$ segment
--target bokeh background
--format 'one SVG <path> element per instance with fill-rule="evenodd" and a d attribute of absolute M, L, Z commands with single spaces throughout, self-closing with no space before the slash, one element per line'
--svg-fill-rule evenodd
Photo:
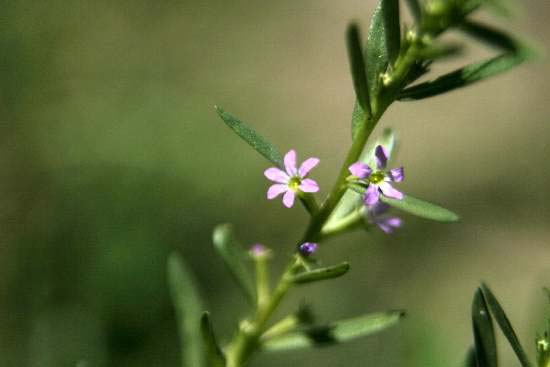
<path fill-rule="evenodd" d="M 284 151 L 295 147 L 303 158 L 314 155 L 322 159 L 315 176 L 326 191 L 350 142 L 349 123 L 353 100 L 343 35 L 349 19 L 358 19 L 365 30 L 375 1 L 145 1 L 2 1 L 0 25 L 0 366 L 34 367 L 91 366 L 179 366 L 178 336 L 165 280 L 165 256 L 174 249 L 183 255 L 194 271 L 220 337 L 227 340 L 237 321 L 248 309 L 211 246 L 211 232 L 216 223 L 231 222 L 244 243 L 262 242 L 275 249 L 274 269 L 280 270 L 308 219 L 299 207 L 289 210 L 264 198 L 268 183 L 261 173 L 269 164 L 231 133 L 214 114 L 213 105 L 218 103 L 255 127 Z M 545 58 L 470 88 L 425 101 L 393 104 L 375 133 L 388 126 L 396 127 L 401 144 L 398 159 L 408 170 L 402 190 L 456 210 L 463 219 L 459 224 L 438 224 L 404 215 L 407 226 L 390 238 L 379 233 L 353 233 L 325 243 L 319 254 L 326 264 L 351 259 L 352 271 L 344 278 L 294 291 L 283 308 L 291 311 L 303 300 L 311 301 L 320 320 L 344 318 L 371 311 L 405 308 L 410 315 L 402 324 L 379 335 L 334 348 L 258 356 L 251 366 L 461 366 L 472 339 L 469 312 L 474 290 L 482 279 L 488 282 L 502 302 L 531 357 L 535 332 L 543 329 L 547 302 L 540 288 L 550 284 L 550 144 L 550 68 Z M 544 48 L 550 29 L 550 7 L 544 0 L 521 3 L 515 20 L 481 16 L 527 36 Z M 471 43 L 461 60 L 443 63 L 436 73 L 488 55 L 492 52 Z M 501 337 L 501 355 L 507 366 L 517 364 Z"/>

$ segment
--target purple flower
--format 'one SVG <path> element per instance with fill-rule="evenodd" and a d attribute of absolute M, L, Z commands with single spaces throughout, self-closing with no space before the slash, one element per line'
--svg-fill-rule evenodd
<path fill-rule="evenodd" d="M 379 145 L 375 148 L 375 153 L 376 171 L 366 164 L 361 162 L 357 162 L 348 167 L 351 174 L 361 180 L 368 184 L 364 197 L 364 201 L 365 205 L 370 206 L 374 205 L 378 203 L 380 194 L 390 198 L 399 199 L 403 199 L 403 194 L 392 186 L 390 182 L 401 182 L 404 178 L 404 171 L 403 167 L 395 168 L 388 171 L 385 170 L 388 158 L 387 150 L 383 146 Z"/>
<path fill-rule="evenodd" d="M 270 201 L 284 192 L 283 200 L 283 204 L 288 208 L 292 207 L 294 203 L 296 194 L 300 192 L 304 192 L 309 193 L 318 192 L 319 188 L 317 182 L 311 179 L 306 178 L 308 174 L 319 162 L 319 158 L 309 158 L 302 163 L 298 169 L 296 165 L 296 151 L 290 150 L 284 157 L 285 171 L 275 167 L 271 167 L 264 171 L 264 175 L 270 180 L 276 183 L 267 190 L 267 197 Z"/>
<path fill-rule="evenodd" d="M 385 215 L 390 207 L 388 204 L 378 201 L 378 203 L 372 206 L 367 207 L 367 220 L 369 223 L 377 225 L 381 230 L 387 234 L 391 234 L 394 230 L 402 226 L 402 220 L 397 217 L 393 217 Z"/>
<path fill-rule="evenodd" d="M 309 256 L 314 253 L 317 249 L 318 247 L 317 243 L 307 242 L 305 242 L 299 246 L 299 252 L 304 256 Z"/>

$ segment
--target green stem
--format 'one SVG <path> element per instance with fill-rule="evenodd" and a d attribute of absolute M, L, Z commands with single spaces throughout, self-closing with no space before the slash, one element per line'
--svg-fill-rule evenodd
<path fill-rule="evenodd" d="M 323 239 L 332 236 L 348 231 L 360 225 L 363 220 L 365 213 L 365 208 L 363 208 L 356 210 L 344 217 L 333 222 L 331 221 L 326 225 L 322 229 L 320 234 Z"/>
<path fill-rule="evenodd" d="M 234 340 L 230 345 L 226 354 L 227 360 L 227 367 L 241 367 L 257 346 L 261 335 L 265 332 L 269 319 L 280 303 L 290 288 L 291 284 L 290 280 L 292 276 L 301 265 L 301 262 L 298 256 L 295 256 L 293 261 L 287 267 L 273 292 L 265 303 L 258 305 L 257 311 L 253 321 L 241 323 L 237 334 Z"/>

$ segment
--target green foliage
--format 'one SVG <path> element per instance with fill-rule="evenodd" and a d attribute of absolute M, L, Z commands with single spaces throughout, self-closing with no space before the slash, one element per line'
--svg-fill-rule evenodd
<path fill-rule="evenodd" d="M 276 147 L 260 135 L 252 128 L 240 120 L 236 117 L 217 106 L 215 106 L 216 111 L 228 127 L 229 127 L 239 136 L 259 153 L 267 159 L 282 169 L 284 167 L 282 155 Z"/>
<path fill-rule="evenodd" d="M 214 229 L 213 238 L 214 247 L 222 258 L 230 273 L 247 297 L 252 305 L 256 299 L 254 280 L 251 272 L 249 268 L 250 263 L 248 253 L 239 242 L 236 238 L 231 224 L 223 224 L 218 226 Z"/>
<path fill-rule="evenodd" d="M 497 354 L 496 343 L 492 319 L 489 311 L 482 290 L 478 289 L 474 297 L 472 305 L 472 318 L 475 348 L 475 358 L 477 367 L 497 367 Z"/>
<path fill-rule="evenodd" d="M 221 349 L 218 345 L 213 329 L 212 322 L 211 324 L 210 316 L 208 312 L 203 312 L 201 319 L 201 330 L 203 341 L 205 346 L 208 363 L 208 366 L 213 367 L 226 367 L 226 362 L 225 357 Z"/>
<path fill-rule="evenodd" d="M 531 367 L 532 365 L 520 342 L 509 320 L 497 299 L 486 284 L 482 284 L 481 289 L 486 300 L 488 307 L 496 321 L 515 353 L 523 367 Z"/>
<path fill-rule="evenodd" d="M 400 200 L 388 198 L 381 195 L 381 200 L 389 205 L 419 217 L 436 221 L 445 222 L 453 222 L 458 220 L 459 216 L 449 210 L 442 207 L 413 197 L 409 195 L 406 195 Z"/>
<path fill-rule="evenodd" d="M 367 78 L 369 85 L 369 93 L 372 98 L 377 98 L 382 80 L 381 77 L 386 71 L 387 67 L 396 60 L 400 50 L 400 28 L 399 5 L 398 0 L 380 0 L 373 14 L 368 34 L 366 51 L 367 69 Z"/>
<path fill-rule="evenodd" d="M 267 340 L 262 343 L 262 349 L 269 351 L 276 351 L 309 348 L 329 345 L 338 344 L 353 340 L 360 337 L 371 335 L 386 329 L 396 324 L 406 314 L 402 311 L 388 311 L 386 312 L 368 314 L 363 316 L 331 323 L 324 325 L 308 327 L 301 330 L 292 332 Z"/>
<path fill-rule="evenodd" d="M 180 256 L 173 252 L 168 258 L 167 269 L 168 282 L 176 312 L 180 336 L 182 359 L 182 367 L 194 367 L 203 366 L 203 350 L 201 333 L 201 329 L 199 321 L 202 310 L 202 302 L 195 282 L 191 273 Z"/>
<path fill-rule="evenodd" d="M 370 108 L 369 91 L 368 87 L 367 76 L 365 68 L 365 62 L 363 55 L 361 36 L 357 24 L 353 23 L 349 25 L 346 36 L 348 55 L 352 77 L 358 105 L 366 114 L 368 117 L 371 113 Z M 363 119 L 363 123 L 367 120 Z"/>
<path fill-rule="evenodd" d="M 405 89 L 400 92 L 398 96 L 398 100 L 417 100 L 439 95 L 486 79 L 500 74 L 534 57 L 535 55 L 534 51 L 521 44 L 516 40 L 501 31 L 474 21 L 464 21 L 460 26 L 463 31 L 472 36 L 492 46 L 505 50 L 505 52 L 497 56 L 484 61 L 471 64 L 441 76 L 431 81 L 424 82 Z"/>
<path fill-rule="evenodd" d="M 332 266 L 315 269 L 310 271 L 306 271 L 295 275 L 291 278 L 291 282 L 295 284 L 302 284 L 314 282 L 324 280 L 336 278 L 341 276 L 345 274 L 349 271 L 350 267 L 349 263 L 343 261 L 343 263 Z"/>

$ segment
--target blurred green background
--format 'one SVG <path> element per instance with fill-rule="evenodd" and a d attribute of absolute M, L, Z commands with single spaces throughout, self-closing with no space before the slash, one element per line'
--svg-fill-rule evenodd
<path fill-rule="evenodd" d="M 244 243 L 263 242 L 276 250 L 274 266 L 279 271 L 308 219 L 299 207 L 287 211 L 280 203 L 264 200 L 268 183 L 261 172 L 270 165 L 223 126 L 211 107 L 217 103 L 254 126 L 284 151 L 295 147 L 302 158 L 317 155 L 322 161 L 315 174 L 325 194 L 350 142 L 349 123 L 353 99 L 343 35 L 349 19 L 359 19 L 365 31 L 375 1 L 140 1 L 5 1 L 0 16 L 0 265 L 0 366 L 36 367 L 89 366 L 177 366 L 179 362 L 177 331 L 165 281 L 165 258 L 172 249 L 181 252 L 195 272 L 220 337 L 226 340 L 247 307 L 210 245 L 212 227 L 221 222 L 232 222 Z M 500 299 L 532 356 L 534 332 L 542 329 L 546 301 L 540 287 L 550 284 L 550 188 L 549 65 L 545 59 L 470 88 L 421 102 L 394 104 L 376 132 L 389 125 L 397 129 L 401 144 L 398 160 L 408 171 L 402 190 L 460 212 L 463 221 L 448 226 L 405 216 L 407 226 L 395 235 L 353 233 L 328 242 L 319 252 L 325 264 L 351 259 L 352 271 L 342 279 L 294 291 L 283 308 L 290 311 L 305 299 L 313 303 L 320 320 L 344 318 L 371 311 L 406 308 L 410 315 L 401 325 L 376 336 L 328 349 L 257 356 L 252 366 L 460 366 L 472 339 L 468 307 L 479 280 L 486 280 Z M 550 30 L 550 6 L 544 1 L 528 1 L 514 21 L 490 18 L 495 23 L 526 34 L 544 47 Z M 488 51 L 471 44 L 460 63 L 488 55 Z M 516 362 L 503 341 L 502 358 L 509 365 Z M 459 65 L 454 60 L 434 69 L 436 73 Z"/>

